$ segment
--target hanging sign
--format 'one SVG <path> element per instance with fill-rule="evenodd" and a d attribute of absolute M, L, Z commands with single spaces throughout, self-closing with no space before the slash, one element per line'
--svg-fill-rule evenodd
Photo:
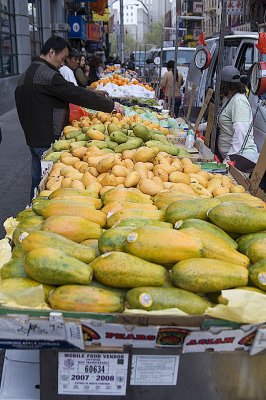
<path fill-rule="evenodd" d="M 242 15 L 243 13 L 243 0 L 228 0 L 227 3 L 227 14 L 230 15 Z"/>
<path fill-rule="evenodd" d="M 81 15 L 76 15 L 78 16 L 70 15 L 72 16 L 68 16 L 68 24 L 70 29 L 68 33 L 68 38 L 82 39 L 85 40 L 87 39 L 86 30 L 86 22 Z"/>
<path fill-rule="evenodd" d="M 87 37 L 88 35 L 88 40 L 95 41 L 100 41 L 100 25 L 96 24 L 88 24 L 88 32 Z"/>

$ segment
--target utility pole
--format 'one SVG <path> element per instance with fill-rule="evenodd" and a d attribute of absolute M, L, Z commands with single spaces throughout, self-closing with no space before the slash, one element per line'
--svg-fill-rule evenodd
<path fill-rule="evenodd" d="M 217 130 L 218 119 L 217 117 L 219 108 L 220 96 L 221 71 L 223 63 L 224 40 L 226 23 L 227 15 L 226 10 L 227 4 L 227 0 L 221 0 L 222 6 L 221 22 L 220 31 L 219 42 L 218 55 L 217 64 L 216 77 L 216 81 L 214 97 L 214 115 L 215 115 L 212 132 L 211 139 L 211 149 L 214 154 L 215 151 L 216 140 Z"/>
<path fill-rule="evenodd" d="M 120 0 L 120 41 L 121 39 L 120 46 L 120 55 L 121 63 L 124 63 L 125 59 L 124 44 L 124 18 L 123 7 L 123 0 Z"/>

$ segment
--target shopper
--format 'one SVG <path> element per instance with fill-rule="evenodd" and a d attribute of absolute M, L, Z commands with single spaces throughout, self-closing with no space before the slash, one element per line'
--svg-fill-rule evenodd
<path fill-rule="evenodd" d="M 88 85 L 89 79 L 89 74 L 90 68 L 87 60 L 86 59 L 85 55 L 81 55 L 79 62 L 79 66 L 75 72 L 75 77 L 77 82 L 79 86 L 84 87 L 85 87 Z"/>
<path fill-rule="evenodd" d="M 175 117 L 178 118 L 179 114 L 179 109 L 181 105 L 181 87 L 184 83 L 184 79 L 182 74 L 176 70 L 175 74 L 174 71 L 175 64 L 174 60 L 170 60 L 167 64 L 167 71 L 163 77 L 161 83 L 161 87 L 163 90 L 165 94 L 167 103 L 169 104 L 170 100 L 171 99 L 173 95 L 173 91 L 174 79 L 176 79 L 176 87 L 175 94 L 174 111 Z"/>
<path fill-rule="evenodd" d="M 237 68 L 230 66 L 226 66 L 221 71 L 221 83 L 220 92 L 223 99 L 223 105 L 219 113 L 218 120 L 218 137 L 217 144 L 221 159 L 225 161 L 230 161 L 230 156 L 241 154 L 241 155 L 255 163 L 258 159 L 259 155 L 257 147 L 254 141 L 253 130 L 253 118 L 251 106 L 245 94 L 245 87 L 240 80 L 240 73 Z"/>
<path fill-rule="evenodd" d="M 61 37 L 53 36 L 47 40 L 42 49 L 40 57 L 35 59 L 25 72 L 20 77 L 15 93 L 15 97 L 18 114 L 25 136 L 27 145 L 29 146 L 32 156 L 32 179 L 31 198 L 33 197 L 34 189 L 38 186 L 41 176 L 41 165 L 40 161 L 43 153 L 60 135 L 64 126 L 68 123 L 69 109 L 69 103 L 71 103 L 101 111 L 107 112 L 111 112 L 115 109 L 118 112 L 123 113 L 123 109 L 120 105 L 109 98 L 93 91 L 76 86 L 72 83 L 66 81 L 60 73 L 59 69 L 62 65 L 69 54 L 70 49 L 68 43 Z"/>
<path fill-rule="evenodd" d="M 132 52 L 130 55 L 130 58 L 127 64 L 127 68 L 130 70 L 135 71 L 135 60 L 134 55 Z"/>
<path fill-rule="evenodd" d="M 89 85 L 90 85 L 95 82 L 99 80 L 98 69 L 100 64 L 100 60 L 95 56 L 94 56 L 90 59 L 89 64 L 90 69 L 89 74 Z"/>
<path fill-rule="evenodd" d="M 77 79 L 76 81 L 75 73 L 79 66 L 80 60 L 80 54 L 75 48 L 71 48 L 69 51 L 69 55 L 66 57 L 64 65 L 59 70 L 61 74 L 68 82 L 72 82 L 76 86 L 78 86 Z"/>

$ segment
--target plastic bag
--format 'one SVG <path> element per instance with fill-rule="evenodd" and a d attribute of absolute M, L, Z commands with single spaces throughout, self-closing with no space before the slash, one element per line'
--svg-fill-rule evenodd
<path fill-rule="evenodd" d="M 69 123 L 71 124 L 73 120 L 79 120 L 80 118 L 81 117 L 90 115 L 80 106 L 78 106 L 73 104 L 69 104 L 70 115 L 69 116 Z"/>

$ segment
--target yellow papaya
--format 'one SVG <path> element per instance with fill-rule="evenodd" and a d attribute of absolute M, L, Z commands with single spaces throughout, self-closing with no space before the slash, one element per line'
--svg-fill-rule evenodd
<path fill-rule="evenodd" d="M 83 312 L 102 312 L 106 313 L 111 312 L 123 312 L 124 306 L 123 295 L 117 292 L 96 287 L 81 285 L 65 285 L 59 287 L 52 292 L 49 297 L 49 303 L 53 309 L 68 311 Z"/>
<path fill-rule="evenodd" d="M 150 226 L 143 226 L 136 229 L 131 233 L 128 234 L 126 242 L 124 246 L 125 251 L 138 257 L 154 263 L 163 264 L 174 263 L 180 260 L 190 258 L 201 257 L 203 248 L 201 241 L 198 239 L 192 238 L 179 231 L 173 229 Z"/>

